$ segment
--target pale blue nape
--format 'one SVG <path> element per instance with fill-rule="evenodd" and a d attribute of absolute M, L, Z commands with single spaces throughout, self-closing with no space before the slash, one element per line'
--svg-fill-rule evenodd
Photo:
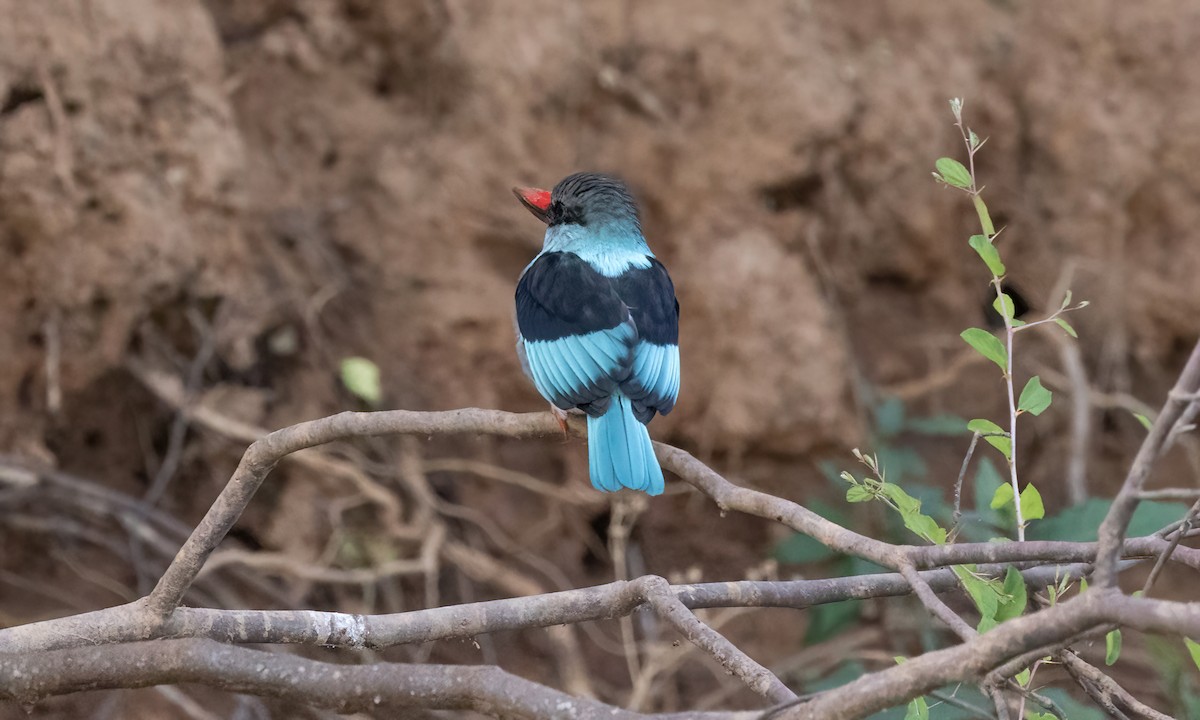
<path fill-rule="evenodd" d="M 607 277 L 616 277 L 632 268 L 650 268 L 653 254 L 642 235 L 632 223 L 612 221 L 595 226 L 583 226 L 576 224 L 563 224 L 547 227 L 542 254 L 550 252 L 569 252 L 575 254 L 588 263 L 600 274 Z"/>
<path fill-rule="evenodd" d="M 608 411 L 599 418 L 588 417 L 589 474 L 594 487 L 604 492 L 615 492 L 623 487 L 641 491 L 653 496 L 663 493 L 665 483 L 663 473 L 655 455 L 653 445 L 645 425 L 634 416 L 629 399 L 619 392 L 614 394 Z"/>

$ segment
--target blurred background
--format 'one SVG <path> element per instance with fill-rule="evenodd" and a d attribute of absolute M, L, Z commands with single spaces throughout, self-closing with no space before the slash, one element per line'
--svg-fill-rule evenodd
<path fill-rule="evenodd" d="M 1072 316 L 1079 342 L 1049 330 L 1019 336 L 1017 378 L 1039 373 L 1057 403 L 1021 429 L 1023 469 L 1060 521 L 1045 536 L 1082 537 L 1093 530 L 1144 432 L 1133 412 L 1153 414 L 1200 331 L 1200 73 L 1200 5 L 1186 0 L 1144 2 L 556 2 L 490 3 L 467 0 L 0 0 L 0 623 L 15 624 L 121 603 L 145 593 L 260 431 L 366 405 L 342 384 L 341 361 L 362 356 L 379 368 L 383 408 L 544 410 L 513 354 L 512 299 L 517 275 L 540 248 L 542 228 L 509 194 L 512 184 L 547 186 L 580 168 L 617 172 L 636 189 L 649 242 L 673 274 L 682 308 L 683 386 L 677 411 L 651 425 L 654 437 L 687 448 L 736 482 L 800 501 L 858 530 L 903 543 L 914 539 L 880 509 L 847 506 L 836 472 L 854 468 L 851 447 L 877 451 L 898 480 L 943 520 L 968 439 L 958 418 L 1001 417 L 1001 378 L 957 338 L 966 326 L 995 327 L 985 269 L 965 241 L 978 225 L 967 198 L 930 178 L 936 157 L 964 155 L 946 100 L 964 96 L 966 121 L 988 141 L 977 163 L 1018 304 L 1033 318 L 1056 309 L 1067 287 L 1092 306 Z M 595 584 L 649 572 L 688 581 L 835 575 L 869 570 L 759 520 L 721 513 L 683 485 L 650 503 L 604 497 L 590 490 L 583 442 L 381 439 L 340 445 L 278 467 L 187 602 L 196 605 L 388 612 Z M 641 617 L 623 630 L 617 621 L 389 650 L 361 659 L 491 663 L 549 684 L 650 710 L 757 706 L 757 700 L 707 659 L 660 641 L 662 630 Z M 705 616 L 744 649 L 810 693 L 946 640 L 903 600 L 796 611 L 719 611 Z M 324 713 L 194 687 L 60 698 L 35 707 L 34 717 L 324 717 Z M 1198 684 L 1169 649 L 1129 640 L 1117 673 L 1165 711 L 1183 713 Z M 987 540 L 1004 521 L 973 495 L 997 480 L 994 452 L 968 475 L 966 536 Z M 1195 485 L 1195 452 L 1184 447 L 1159 470 L 1159 484 Z"/>

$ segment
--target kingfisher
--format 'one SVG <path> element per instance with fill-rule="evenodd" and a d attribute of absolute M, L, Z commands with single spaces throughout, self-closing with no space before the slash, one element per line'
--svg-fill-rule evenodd
<path fill-rule="evenodd" d="M 613 176 L 583 171 L 564 178 L 551 191 L 516 186 L 513 191 L 522 204 L 547 226 L 541 251 L 522 272 L 515 293 L 518 355 L 523 369 L 565 430 L 567 410 L 580 410 L 587 416 L 589 469 L 592 486 L 606 493 L 628 488 L 656 495 L 664 491 L 664 478 L 646 426 L 656 414 L 668 414 L 675 405 L 680 386 L 678 335 L 679 307 L 668 271 L 651 251 L 642 232 L 637 204 L 627 185 Z"/>

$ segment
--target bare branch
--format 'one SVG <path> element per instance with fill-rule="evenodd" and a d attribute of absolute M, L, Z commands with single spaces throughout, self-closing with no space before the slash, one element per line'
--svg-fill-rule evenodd
<path fill-rule="evenodd" d="M 268 654 L 205 640 L 164 640 L 156 642 L 80 647 L 37 653 L 0 653 L 0 687 L 5 695 L 26 703 L 53 694 L 108 687 L 141 687 L 164 683 L 195 682 L 229 690 L 281 697 L 344 711 L 372 707 L 377 695 L 382 702 L 440 708 L 466 708 L 525 717 L 547 717 L 545 703 L 571 703 L 577 717 L 592 717 L 599 712 L 612 713 L 617 709 L 566 695 L 507 675 L 495 667 L 366 665 L 352 666 L 332 665 L 279 654 Z M 1146 631 L 1200 635 L 1200 603 L 1178 603 L 1129 597 L 1117 593 L 1094 590 L 1035 614 L 1008 621 L 991 631 L 955 647 L 924 654 L 898 666 L 869 675 L 775 714 L 782 718 L 857 718 L 900 703 L 949 683 L 981 680 L 990 670 L 1041 646 L 1065 642 L 1099 625 L 1114 623 Z"/>
<path fill-rule="evenodd" d="M 493 715 L 526 718 L 566 717 L 627 720 L 644 716 L 584 698 L 577 698 L 508 673 L 494 666 L 376 664 L 342 665 L 231 646 L 209 640 L 190 639 L 148 642 L 54 651 L 29 655 L 0 654 L 0 695 L 27 704 L 49 696 L 94 689 L 144 687 L 185 682 L 197 683 L 232 691 L 281 698 L 342 712 L 369 711 L 383 706 L 470 710 Z M 688 717 L 728 720 L 751 720 L 757 713 L 688 713 Z"/>
<path fill-rule="evenodd" d="M 1190 401 L 1183 399 L 1200 390 L 1200 342 L 1198 342 L 1133 461 L 1122 487 L 1098 531 L 1099 543 L 1095 581 L 1099 587 L 1115 587 L 1121 543 L 1138 503 L 1138 498 L 1154 464 L 1168 439 L 1176 422 L 1181 416 Z"/>
<path fill-rule="evenodd" d="M 1183 519 L 1178 532 L 1173 533 L 1167 546 L 1158 557 L 1142 588 L 1142 594 L 1148 594 L 1171 556 L 1178 548 L 1180 542 L 1192 529 L 1195 517 L 1200 516 L 1200 500 L 1197 500 L 1189 510 Z"/>
<path fill-rule="evenodd" d="M 554 436 L 559 428 L 548 413 L 518 415 L 499 411 L 465 409 L 453 411 L 424 413 L 397 410 L 371 413 L 344 413 L 284 428 L 257 440 L 248 448 L 231 480 L 184 545 L 148 599 L 149 607 L 164 616 L 177 605 L 209 556 L 236 521 L 272 468 L 282 457 L 302 449 L 342 439 L 383 434 L 485 434 L 517 438 Z M 839 551 L 862 557 L 897 569 L 907 556 L 917 568 L 969 562 L 1004 562 L 1026 560 L 1069 562 L 1089 559 L 1077 543 L 1041 544 L 1037 547 L 988 543 L 922 547 L 892 546 L 838 526 L 795 503 L 733 485 L 684 450 L 657 443 L 658 456 L 665 466 L 711 497 L 722 507 L 777 520 Z M 1186 563 L 1189 553 L 1176 553 Z"/>
<path fill-rule="evenodd" d="M 905 564 L 901 568 L 901 574 L 908 581 L 914 592 L 929 611 L 949 626 L 961 639 L 968 640 L 975 637 L 978 633 L 939 598 L 925 579 L 920 576 L 913 566 Z"/>
<path fill-rule="evenodd" d="M 1034 649 L 1043 654 L 1043 648 L 1064 643 L 1097 625 L 1114 623 L 1146 631 L 1189 634 L 1200 632 L 1200 603 L 1177 603 L 1126 596 L 1093 588 L 1087 593 L 1037 613 L 1008 621 L 972 640 L 951 648 L 930 652 L 883 671 L 869 674 L 829 692 L 823 693 L 805 704 L 784 710 L 776 716 L 793 720 L 823 720 L 827 718 L 860 718 L 903 702 L 950 683 L 981 680 L 993 669 Z"/>
<path fill-rule="evenodd" d="M 1071 650 L 1064 650 L 1055 656 L 1076 681 L 1099 704 L 1106 709 L 1119 706 L 1124 708 L 1138 716 L 1152 720 L 1172 720 L 1171 717 L 1154 709 L 1138 700 L 1114 680 L 1099 669 L 1084 660 Z"/>
<path fill-rule="evenodd" d="M 314 446 L 348 438 L 387 434 L 443 435 L 448 434 L 477 434 L 513 437 L 541 437 L 554 434 L 556 427 L 548 414 L 540 413 L 522 415 L 474 409 L 465 409 L 443 412 L 416 412 L 399 410 L 374 413 L 344 413 L 292 426 L 273 432 L 251 444 L 231 479 L 182 548 L 147 600 L 149 607 L 163 616 L 178 605 L 208 557 L 232 527 L 275 464 L 286 455 Z"/>
<path fill-rule="evenodd" d="M 708 607 L 806 607 L 835 600 L 905 594 L 911 590 L 965 641 L 959 646 L 926 654 L 780 711 L 780 717 L 857 717 L 901 703 L 952 681 L 978 681 L 1036 650 L 1055 649 L 1100 625 L 1118 624 L 1137 629 L 1200 635 L 1200 605 L 1132 598 L 1098 589 L 1035 614 L 1012 620 L 981 636 L 939 599 L 935 592 L 960 589 L 956 577 L 944 566 L 971 563 L 1034 563 L 1024 576 L 1033 585 L 1050 584 L 1063 574 L 1083 575 L 1087 566 L 1053 567 L 1047 563 L 1089 563 L 1109 548 L 1103 543 L 1060 542 L 978 543 L 922 546 L 894 545 L 866 537 L 830 522 L 794 502 L 733 484 L 682 449 L 656 444 L 661 464 L 725 508 L 777 521 L 840 552 L 870 559 L 901 573 L 825 580 L 722 583 L 673 586 L 654 576 L 552 594 L 482 564 L 470 548 L 451 542 L 437 543 L 441 553 L 464 569 L 494 578 L 498 588 L 523 597 L 377 616 L 301 611 L 222 611 L 179 607 L 181 599 L 276 463 L 291 453 L 335 440 L 384 434 L 419 435 L 474 433 L 516 438 L 556 436 L 560 428 L 549 413 L 518 415 L 496 411 L 470 409 L 433 413 L 398 411 L 341 414 L 272 432 L 252 443 L 225 489 L 175 557 L 152 593 L 141 601 L 105 610 L 0 631 L 0 667 L 64 671 L 61 678 L 4 676 L 0 691 L 24 697 L 91 687 L 136 686 L 185 680 L 297 699 L 326 707 L 359 708 L 360 695 L 329 693 L 322 702 L 310 701 L 311 683 L 293 694 L 268 680 L 256 681 L 238 675 L 245 650 L 225 647 L 227 667 L 212 662 L 214 647 L 202 641 L 297 643 L 372 648 L 626 616 L 647 605 L 758 692 L 778 702 L 794 697 L 784 684 L 686 609 Z M 584 702 L 525 681 L 514 682 L 496 668 L 454 669 L 453 676 L 471 680 L 466 686 L 441 687 L 439 698 L 421 706 L 471 708 L 519 715 L 532 712 L 529 705 L 549 693 L 559 701 Z M 1168 559 L 1200 570 L 1200 550 L 1178 545 L 1185 532 L 1117 541 L 1112 552 L 1118 557 Z M 131 648 L 147 648 L 137 641 L 158 638 L 174 655 L 162 666 L 156 653 L 149 679 L 133 681 L 106 668 L 134 661 Z M 384 684 L 383 674 L 401 672 L 420 687 L 427 666 L 360 666 L 364 688 Z M 77 653 L 111 652 L 90 670 L 79 663 Z M 379 701 L 402 703 L 392 677 Z M 599 703 L 579 706 L 581 713 L 614 710 Z M 423 561 L 397 569 L 421 572 Z M 1000 574 L 1003 567 L 982 567 L 979 571 Z"/>
<path fill-rule="evenodd" d="M 702 623 L 676 596 L 667 582 L 663 578 L 649 577 L 638 580 L 643 597 L 658 615 L 673 626 L 690 641 L 713 656 L 722 666 L 741 679 L 755 692 L 775 702 L 783 702 L 796 699 L 796 695 L 766 668 L 754 661 L 715 630 Z"/>
<path fill-rule="evenodd" d="M 231 610 L 179 607 L 161 622 L 148 617 L 140 602 L 53 620 L 0 629 L 0 646 L 11 652 L 28 652 L 157 638 L 208 638 L 237 643 L 289 643 L 356 648 L 379 648 L 477 636 L 497 632 L 579 623 L 617 617 L 634 612 L 644 601 L 639 587 L 631 581 L 565 591 L 382 615 L 364 615 L 303 610 L 289 611 Z M 671 586 L 673 591 L 686 608 L 751 607 L 805 608 L 845 600 L 908 595 L 910 582 L 897 573 L 842 578 L 788 581 L 748 581 Z M 1078 564 L 1034 567 L 1023 572 L 1027 583 L 1035 587 L 1056 583 L 1061 577 L 1082 577 L 1091 566 Z M 920 572 L 931 587 L 940 592 L 959 591 L 958 580 L 949 569 Z M 977 569 L 982 574 L 1001 575 L 1003 567 L 984 566 Z"/>

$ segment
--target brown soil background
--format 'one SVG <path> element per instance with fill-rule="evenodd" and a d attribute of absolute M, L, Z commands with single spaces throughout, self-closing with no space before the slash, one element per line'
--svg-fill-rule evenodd
<path fill-rule="evenodd" d="M 959 330 L 986 322 L 985 273 L 965 241 L 975 221 L 966 198 L 931 181 L 933 159 L 962 150 L 945 100 L 965 96 L 969 123 L 989 139 L 980 164 L 1010 274 L 1034 315 L 1054 307 L 1067 270 L 1076 296 L 1093 304 L 1073 320 L 1093 388 L 1157 404 L 1200 330 L 1200 73 L 1200 5 L 1193 2 L 703 2 L 611 3 L 319 0 L 0 0 L 0 451 L 140 497 L 165 452 L 174 413 L 143 387 L 132 362 L 184 377 L 201 344 L 193 320 L 212 330 L 213 356 L 200 375 L 196 400 L 236 420 L 272 428 L 357 406 L 336 380 L 339 359 L 360 354 L 380 365 L 388 407 L 542 409 L 513 356 L 511 304 L 515 278 L 540 246 L 540 227 L 508 194 L 511 184 L 549 185 L 577 168 L 617 171 L 637 189 L 650 242 L 674 275 L 682 309 L 683 389 L 677 412 L 653 423 L 653 435 L 696 452 L 737 481 L 799 499 L 831 492 L 815 462 L 852 463 L 846 450 L 867 441 L 863 388 L 899 393 L 913 413 L 999 414 L 1002 388 L 982 363 L 963 363 Z M 112 604 L 139 582 L 130 568 L 89 546 L 0 522 L 0 613 L 7 624 Z M 710 504 L 678 494 L 650 504 L 634 535 L 647 572 L 709 580 L 745 578 L 784 534 L 755 520 L 719 516 Z M 521 546 L 543 555 L 574 585 L 611 580 L 611 565 L 594 551 L 607 506 L 548 515 L 546 500 L 515 489 L 443 473 L 433 478 L 440 494 L 485 513 Z M 274 475 L 237 531 L 241 542 L 314 559 L 329 536 L 326 504 L 353 491 L 286 465 Z M 475 458 L 575 488 L 587 485 L 582 443 L 434 442 L 428 456 Z M 233 467 L 244 445 L 193 429 L 162 507 L 188 524 L 199 518 Z M 1071 403 L 1062 401 L 1031 425 L 1020 444 L 1027 475 L 1060 508 Z M 1095 410 L 1089 485 L 1100 496 L 1115 488 L 1142 431 L 1125 410 Z M 804 625 L 796 614 L 757 613 L 732 623 L 730 636 L 759 659 L 772 663 L 799 650 Z M 528 632 L 494 640 L 504 667 L 556 683 L 544 636 Z M 1029 333 L 1017 366 L 1067 397 L 1057 343 Z M 170 716 L 180 710 L 149 691 L 102 696 L 109 715 Z M 963 449 L 961 440 L 921 440 L 935 486 L 949 487 Z M 291 584 L 295 605 L 361 611 L 363 593 Z M 618 696 L 625 670 L 620 656 L 588 650 L 599 684 Z M 717 681 L 695 661 L 678 676 L 681 702 Z M 47 702 L 37 716 L 88 715 L 96 699 Z M 9 494 L 0 513 L 53 516 L 53 509 Z M 433 647 L 433 659 L 480 662 L 479 650 Z M 231 712 L 228 697 L 199 692 L 223 718 Z M 464 600 L 449 574 L 442 601 Z M 507 594 L 480 584 L 476 597 Z"/>

